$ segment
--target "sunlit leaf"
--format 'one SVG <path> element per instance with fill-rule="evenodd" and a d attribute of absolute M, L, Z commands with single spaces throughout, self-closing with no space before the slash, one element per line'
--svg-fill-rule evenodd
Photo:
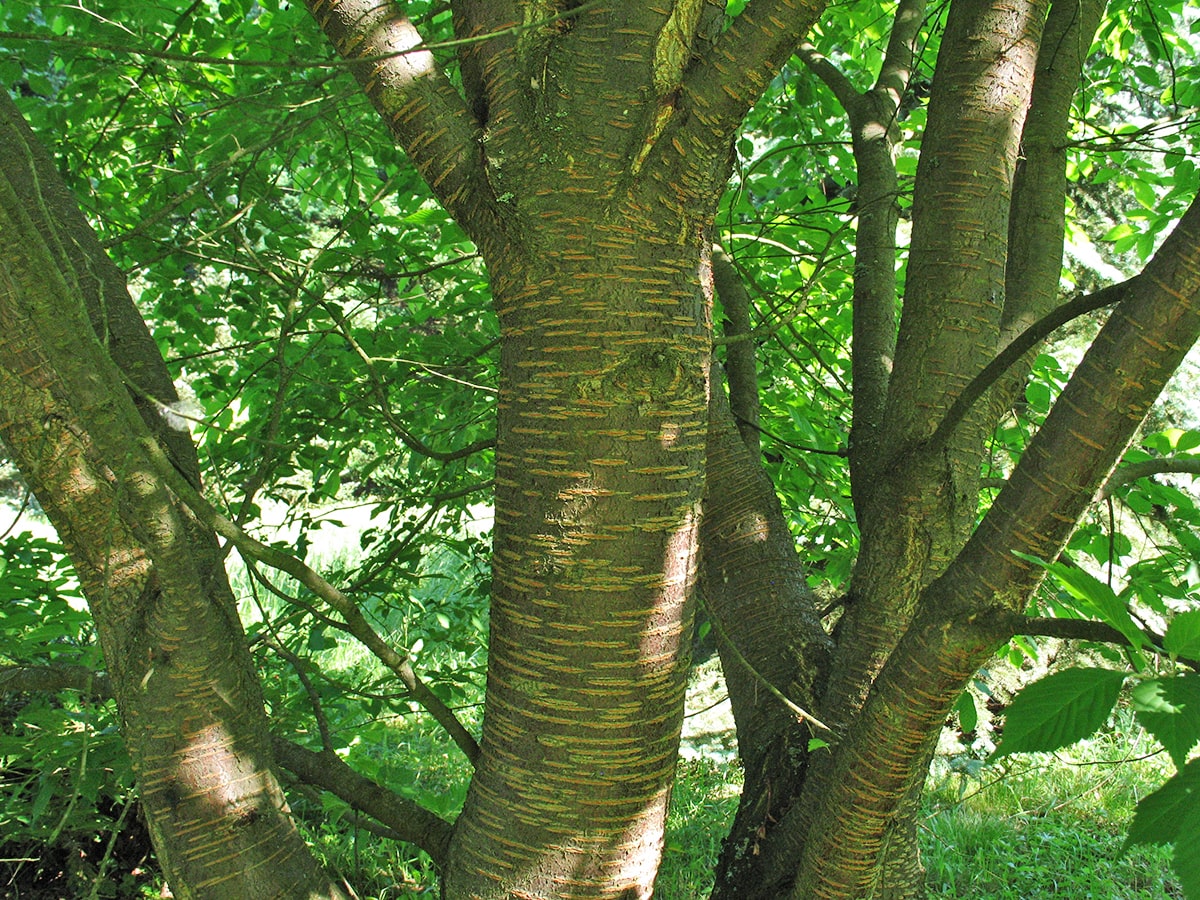
<path fill-rule="evenodd" d="M 1082 609 L 1087 614 L 1098 618 L 1118 631 L 1136 648 L 1143 648 L 1148 640 L 1130 614 L 1125 602 L 1116 596 L 1112 588 L 1082 568 L 1057 562 L 1047 564 L 1035 558 L 1017 553 L 1019 557 L 1046 567 L 1048 571 L 1069 594 L 1081 602 Z"/>
<path fill-rule="evenodd" d="M 1192 674 L 1141 682 L 1131 692 L 1132 703 L 1138 720 L 1163 746 L 1171 756 L 1177 767 L 1183 766 L 1191 750 L 1200 740 L 1200 674 Z"/>
<path fill-rule="evenodd" d="M 1090 735 L 1103 725 L 1113 708 L 1126 676 L 1123 672 L 1100 668 L 1071 668 L 1043 678 L 1020 691 L 1006 710 L 1003 739 L 996 752 L 997 757 L 1018 752 L 1053 751 L 1074 743 Z"/>
<path fill-rule="evenodd" d="M 1190 610 L 1174 616 L 1169 625 L 1164 638 L 1164 649 L 1177 656 L 1195 658 L 1200 657 L 1200 610 Z"/>

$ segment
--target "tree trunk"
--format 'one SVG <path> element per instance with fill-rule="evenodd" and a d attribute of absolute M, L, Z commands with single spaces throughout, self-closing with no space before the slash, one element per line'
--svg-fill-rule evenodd
<path fill-rule="evenodd" d="M 712 620 L 737 730 L 740 759 L 745 775 L 739 808 L 718 862 L 714 897 L 746 897 L 755 876 L 754 863 L 764 836 L 797 798 L 808 764 L 810 739 L 826 737 L 815 711 L 816 696 L 828 661 L 830 641 L 821 626 L 816 603 L 776 494 L 759 458 L 740 435 L 718 376 L 714 381 L 708 433 L 707 479 L 702 530 L 703 576 L 700 591 Z"/>
<path fill-rule="evenodd" d="M 450 897 L 544 896 L 569 884 L 570 896 L 647 898 L 657 867 L 682 718 L 704 457 L 710 305 L 698 277 L 706 234 L 682 219 L 667 220 L 628 199 L 602 220 L 595 206 L 566 202 L 564 190 L 521 212 L 540 218 L 538 257 L 512 265 L 489 259 L 503 335 L 498 429 L 496 514 L 488 687 L 479 765 L 453 844 L 445 893 Z M 684 236 L 681 244 L 661 240 L 663 234 Z"/>
<path fill-rule="evenodd" d="M 915 776 L 889 793 L 872 788 L 874 771 L 869 763 L 858 772 L 837 765 L 842 754 L 855 755 L 881 738 L 862 732 L 860 750 L 850 750 L 852 731 L 877 677 L 921 605 L 922 592 L 954 560 L 974 526 L 983 438 L 994 426 L 999 410 L 977 411 L 945 427 L 951 438 L 935 449 L 922 446 L 951 403 L 965 373 L 977 371 L 991 358 L 987 347 L 998 340 L 1002 315 L 1012 317 L 1015 303 L 1005 307 L 1005 257 L 1010 198 L 1029 85 L 1045 6 L 959 2 L 952 8 L 935 81 L 914 209 L 915 227 L 900 347 L 892 343 L 895 174 L 889 153 L 895 139 L 890 127 L 911 66 L 923 3 L 901 3 L 877 87 L 863 94 L 812 49 L 801 51 L 811 70 L 837 94 L 850 118 L 860 179 L 854 327 L 855 411 L 850 453 L 853 493 L 863 538 L 846 610 L 834 634 L 838 645 L 818 711 L 836 731 L 833 751 L 815 757 L 790 812 L 766 828 L 759 857 L 719 896 L 915 897 L 923 893 L 914 819 L 924 776 Z M 1082 61 L 1076 53 L 1061 54 L 1064 29 L 1081 27 L 1061 3 L 1049 28 L 1054 45 L 1040 69 L 1035 127 L 1038 163 L 1026 167 L 1023 184 L 1050 179 L 1051 196 L 1030 212 L 1034 192 L 1024 187 L 1013 203 L 1015 216 L 1028 220 L 1062 212 L 1063 192 L 1060 155 L 1058 179 L 1042 158 L 1066 125 L 1060 97 L 1069 96 Z M 848 806 L 870 808 L 876 800 L 887 804 L 877 832 L 855 831 L 833 853 L 823 834 Z M 916 759 L 912 772 L 924 772 L 945 713 L 932 712 L 925 735 L 907 734 L 905 748 Z M 1052 241 L 1019 259 L 1047 260 L 1030 274 L 1027 265 L 1016 264 L 1026 275 L 1058 270 Z M 825 805 L 822 795 L 843 788 L 848 778 L 861 785 L 851 800 Z M 804 836 L 810 827 L 821 830 L 819 840 Z M 996 84 L 1009 84 L 1002 98 L 993 92 Z M 1014 280 L 1014 293 L 1029 291 Z"/>
<path fill-rule="evenodd" d="M 183 474 L 196 480 L 195 455 L 186 432 L 170 432 L 159 406 L 177 399 L 156 347 L 129 300 L 122 275 L 105 256 L 49 161 L 6 94 L 0 96 L 0 326 L 0 434 L 70 553 L 94 617 L 147 821 L 164 874 L 178 897 L 344 897 L 343 892 L 318 869 L 290 819 L 275 778 L 260 691 L 215 540 L 165 491 L 148 454 L 167 452 Z"/>
<path fill-rule="evenodd" d="M 860 174 L 853 431 L 849 450 L 862 550 L 835 634 L 826 636 L 781 510 L 754 452 L 752 365 L 734 363 L 736 422 L 710 366 L 711 222 L 740 120 L 825 5 L 819 0 L 756 0 L 730 21 L 720 0 L 584 4 L 554 0 L 462 0 L 453 4 L 462 90 L 450 81 L 398 5 L 367 0 L 307 0 L 307 5 L 436 195 L 478 245 L 488 266 L 502 333 L 493 601 L 484 731 L 469 800 L 449 842 L 443 885 L 446 898 L 649 898 L 657 868 L 680 728 L 698 546 L 704 547 L 702 596 L 717 629 L 747 780 L 721 860 L 715 897 L 759 900 L 783 897 L 906 900 L 922 894 L 914 818 L 934 740 L 963 684 L 1015 628 L 1040 573 L 1014 552 L 1051 558 L 1200 327 L 1200 208 L 1193 207 L 1116 311 L 1004 490 L 978 524 L 981 450 L 1022 371 L 975 404 L 974 378 L 1012 337 L 1055 305 L 1063 190 L 1061 147 L 1072 88 L 1101 0 L 955 0 L 949 6 L 916 185 L 903 317 L 896 329 L 894 124 L 907 84 L 925 4 L 902 0 L 879 83 L 863 95 L 812 51 L 803 59 L 847 107 Z M 340 896 L 302 847 L 275 783 L 259 694 L 215 541 L 160 481 L 164 453 L 193 486 L 199 482 L 191 441 L 163 423 L 174 390 L 125 290 L 6 100 L 0 100 L 0 397 L 0 433 L 58 527 L 89 593 L 155 841 L 177 896 Z"/>
<path fill-rule="evenodd" d="M 447 207 L 479 245 L 487 263 L 502 333 L 493 596 L 487 698 L 479 764 L 454 840 L 445 885 L 446 897 L 648 898 L 657 866 L 681 722 L 705 458 L 710 344 L 709 222 L 726 178 L 732 137 L 740 120 L 824 4 L 777 0 L 756 4 L 723 31 L 724 4 L 710 0 L 659 5 L 509 2 L 456 3 L 455 32 L 471 40 L 459 49 L 465 105 L 425 54 L 411 52 L 393 67 L 361 63 L 354 73 Z M 313 0 L 308 6 L 341 53 L 352 58 L 411 48 L 419 38 L 398 11 L 353 0 L 336 4 Z"/>

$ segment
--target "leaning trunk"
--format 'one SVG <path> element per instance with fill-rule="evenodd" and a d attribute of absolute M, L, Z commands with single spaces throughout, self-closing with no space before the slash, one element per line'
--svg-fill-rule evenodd
<path fill-rule="evenodd" d="M 123 276 L 108 259 L 8 96 L 0 95 L 0 284 L 0 436 L 63 540 L 89 599 L 155 850 L 176 897 L 235 898 L 287 896 L 340 897 L 345 895 L 320 872 L 291 821 L 272 767 L 265 717 L 255 675 L 214 536 L 193 520 L 163 485 L 155 459 L 166 459 L 190 480 L 198 478 L 194 451 L 186 433 L 165 429 L 161 408 L 177 398 L 157 350 L 126 293 Z"/>

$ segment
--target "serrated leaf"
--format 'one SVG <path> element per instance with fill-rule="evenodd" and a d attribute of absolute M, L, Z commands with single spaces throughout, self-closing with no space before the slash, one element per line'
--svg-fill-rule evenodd
<path fill-rule="evenodd" d="M 1200 675 L 1189 674 L 1176 677 L 1151 680 L 1137 685 L 1132 692 L 1132 704 L 1139 723 L 1156 738 L 1169 753 L 1177 768 L 1183 767 L 1191 750 L 1200 740 Z"/>
<path fill-rule="evenodd" d="M 1171 621 L 1164 637 L 1164 648 L 1167 652 L 1177 656 L 1190 657 L 1200 656 L 1200 610 L 1192 610 L 1176 615 Z"/>
<path fill-rule="evenodd" d="M 1172 867 L 1179 879 L 1186 900 L 1200 900 L 1200 853 L 1196 849 L 1200 844 L 1200 829 L 1191 834 L 1183 836 L 1176 842 L 1172 862 Z"/>
<path fill-rule="evenodd" d="M 1191 851 L 1200 839 L 1200 759 L 1194 759 L 1160 788 L 1138 803 L 1124 848 L 1141 844 L 1181 843 Z M 1186 838 L 1192 838 L 1190 845 Z"/>
<path fill-rule="evenodd" d="M 1044 678 L 1025 687 L 1006 709 L 1003 740 L 996 752 L 996 757 L 1018 752 L 1052 751 L 1076 742 L 1093 733 L 1104 724 L 1114 705 L 1126 676 L 1122 672 L 1100 668 L 1071 668 Z"/>

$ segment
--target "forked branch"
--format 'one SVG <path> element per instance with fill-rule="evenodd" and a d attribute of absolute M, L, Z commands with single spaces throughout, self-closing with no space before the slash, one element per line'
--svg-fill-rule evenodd
<path fill-rule="evenodd" d="M 926 443 L 927 448 L 938 449 L 945 446 L 954 430 L 974 405 L 998 379 L 1024 356 L 1056 330 L 1076 318 L 1120 302 L 1134 288 L 1138 275 L 1134 278 L 1087 294 L 1080 295 L 1064 303 L 1030 326 L 1013 340 L 983 369 L 973 378 L 959 395 Z"/>
<path fill-rule="evenodd" d="M 752 105 L 791 56 L 827 5 L 828 0 L 758 0 L 748 5 L 727 30 L 716 39 L 684 76 L 682 90 L 694 111 L 693 122 L 687 127 L 695 130 L 701 147 L 723 146 L 735 131 Z"/>

